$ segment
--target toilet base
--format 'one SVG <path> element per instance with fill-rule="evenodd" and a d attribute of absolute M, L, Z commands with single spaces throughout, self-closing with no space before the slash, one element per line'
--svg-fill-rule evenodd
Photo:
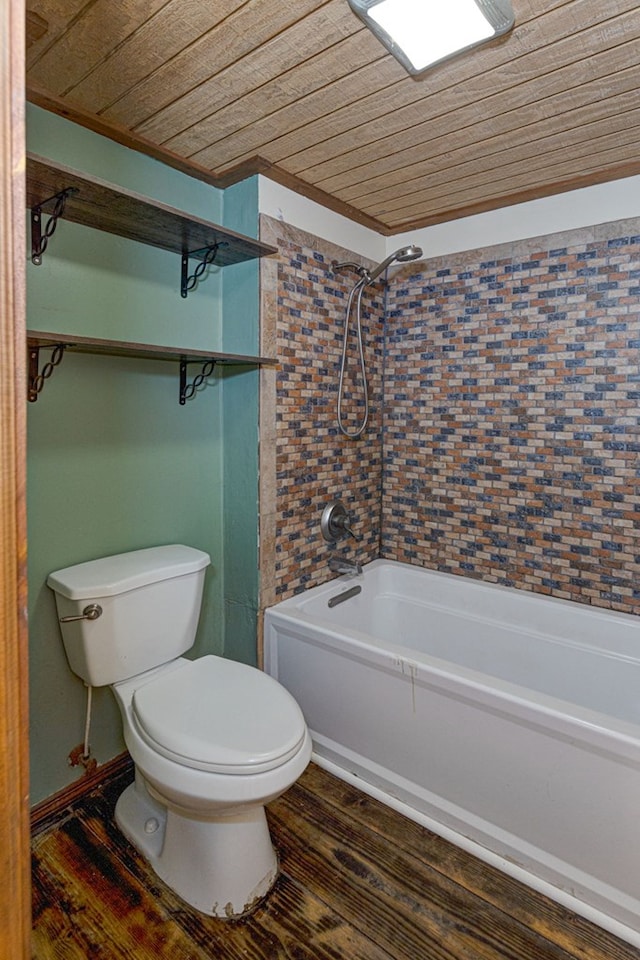
<path fill-rule="evenodd" d="M 116 804 L 115 819 L 120 830 L 150 864 L 159 877 L 192 907 L 208 915 L 223 918 L 238 918 L 248 913 L 269 890 L 277 877 L 278 861 L 270 839 L 264 806 L 243 807 L 237 814 L 213 819 L 190 819 L 164 806 L 150 795 L 140 775 L 136 771 L 136 782 L 126 789 Z"/>

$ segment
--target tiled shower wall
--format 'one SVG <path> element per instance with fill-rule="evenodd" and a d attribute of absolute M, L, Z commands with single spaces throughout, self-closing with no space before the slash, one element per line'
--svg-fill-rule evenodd
<path fill-rule="evenodd" d="M 384 351 L 382 286 L 367 305 L 366 337 L 372 398 L 372 419 L 364 440 L 344 440 L 335 429 L 337 374 L 346 296 L 354 274 L 331 275 L 331 259 L 353 259 L 353 255 L 278 222 L 263 217 L 262 237 L 281 251 L 263 267 L 263 353 L 275 353 L 282 363 L 263 393 L 262 561 L 263 606 L 327 579 L 330 549 L 320 536 L 319 521 L 325 502 L 341 497 L 352 511 L 363 543 L 341 546 L 342 552 L 365 562 L 377 555 L 629 612 L 640 613 L 640 419 L 640 222 L 625 222 L 408 265 L 391 280 L 386 303 L 387 343 Z"/>
<path fill-rule="evenodd" d="M 480 251 L 421 264 L 422 273 L 392 286 L 388 300 L 385 393 L 382 553 L 385 557 L 628 612 L 640 612 L 640 222 L 624 222 L 577 233 Z"/>
<path fill-rule="evenodd" d="M 370 403 L 369 423 L 362 439 L 350 440 L 339 434 L 336 422 L 339 365 L 348 294 L 358 274 L 348 270 L 333 272 L 332 260 L 364 262 L 361 257 L 271 218 L 261 217 L 261 239 L 278 247 L 278 256 L 261 262 L 263 340 L 260 352 L 278 357 L 280 364 L 275 374 L 265 371 L 261 407 L 261 607 L 331 578 L 329 560 L 337 556 L 366 562 L 378 556 L 380 536 L 382 351 L 383 347 L 383 288 L 379 286 L 363 298 L 362 317 Z M 326 505 L 336 500 L 343 501 L 352 518 L 354 532 L 361 540 L 348 539 L 333 547 L 321 535 L 321 515 Z M 359 368 L 350 337 L 344 411 L 347 430 L 354 432 L 363 413 Z"/>

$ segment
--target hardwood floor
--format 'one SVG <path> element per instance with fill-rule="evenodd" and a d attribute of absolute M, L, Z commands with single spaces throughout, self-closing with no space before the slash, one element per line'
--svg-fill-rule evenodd
<path fill-rule="evenodd" d="M 37 960 L 111 960 L 148 958 L 182 960 L 414 960 L 640 960 L 639 951 L 489 867 L 313 765 L 292 789 L 268 808 L 272 834 L 281 858 L 281 872 L 274 890 L 250 917 L 237 922 L 211 919 L 188 908 L 159 879 L 121 835 L 111 819 L 116 797 L 132 777 L 129 769 L 35 828 L 33 842 L 33 957 Z"/>

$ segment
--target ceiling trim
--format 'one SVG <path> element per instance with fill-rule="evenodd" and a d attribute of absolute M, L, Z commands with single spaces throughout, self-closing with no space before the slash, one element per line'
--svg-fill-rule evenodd
<path fill-rule="evenodd" d="M 547 185 L 537 186 L 473 204 L 468 204 L 463 207 L 449 209 L 441 214 L 420 218 L 397 225 L 388 233 L 399 234 L 473 216 L 505 207 L 509 207 L 539 199 L 569 192 L 635 176 L 640 175 L 640 160 L 610 166 L 603 170 L 583 175 L 579 175 Z"/>
<path fill-rule="evenodd" d="M 26 91 L 28 101 L 35 105 L 61 116 L 117 143 L 155 159 L 185 174 L 222 190 L 253 175 L 260 174 L 305 197 L 331 210 L 384 236 L 390 236 L 476 215 L 505 207 L 633 176 L 640 175 L 640 159 L 616 164 L 588 174 L 578 175 L 548 184 L 538 185 L 506 195 L 447 209 L 441 213 L 396 224 L 391 228 L 379 220 L 336 198 L 258 155 L 244 161 L 220 174 L 133 133 L 124 127 L 76 107 L 71 106 L 64 100 L 48 93 L 31 84 Z"/>
<path fill-rule="evenodd" d="M 69 105 L 66 101 L 50 94 L 34 85 L 28 85 L 26 92 L 27 100 L 34 105 L 43 108 L 124 146 L 148 156 L 194 178 L 220 189 L 224 189 L 253 175 L 261 174 L 341 215 L 383 235 L 389 235 L 393 232 L 385 224 L 291 174 L 259 156 L 244 161 L 220 174 L 174 153 L 144 138 L 113 122 L 108 122 L 89 112 Z"/>
<path fill-rule="evenodd" d="M 31 102 L 221 190 L 256 174 L 379 236 L 387 237 L 592 186 L 640 173 L 640 68 L 637 51 L 640 35 L 639 0 L 512 0 L 517 22 L 512 34 L 435 67 L 419 81 L 409 76 L 342 0 L 223 0 L 203 6 L 200 0 L 128 0 L 115 6 L 107 0 L 30 0 L 27 88 Z"/>

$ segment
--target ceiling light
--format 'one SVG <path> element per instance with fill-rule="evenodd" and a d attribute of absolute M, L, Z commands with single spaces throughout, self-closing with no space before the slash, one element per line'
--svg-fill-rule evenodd
<path fill-rule="evenodd" d="M 514 26 L 514 15 L 509 0 L 348 0 L 352 9 L 387 48 L 411 74 L 419 74 L 427 68 L 458 53 L 509 31 Z"/>

